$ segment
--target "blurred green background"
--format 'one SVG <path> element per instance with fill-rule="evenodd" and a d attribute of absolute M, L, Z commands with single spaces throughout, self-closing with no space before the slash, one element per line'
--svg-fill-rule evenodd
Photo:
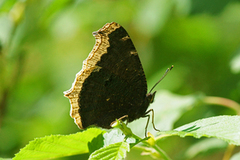
<path fill-rule="evenodd" d="M 0 157 L 10 158 L 30 141 L 37 137 L 54 134 L 70 134 L 80 131 L 74 123 L 69 114 L 70 106 L 68 99 L 63 96 L 63 92 L 69 89 L 74 80 L 76 73 L 80 71 L 83 63 L 96 42 L 91 32 L 99 30 L 104 24 L 114 21 L 122 25 L 128 32 L 138 52 L 147 78 L 149 89 L 154 85 L 168 67 L 174 64 L 174 68 L 164 80 L 157 86 L 156 90 L 167 90 L 177 96 L 185 98 L 189 95 L 202 95 L 224 97 L 240 103 L 240 0 L 234 0 L 114 0 L 24 0 L 0 0 L 0 138 Z M 231 110 L 224 107 L 209 106 L 201 104 L 195 106 L 184 113 L 174 127 L 205 117 L 227 114 L 235 114 Z M 183 152 L 194 144 L 200 141 L 193 138 L 185 138 L 173 137 L 165 140 L 161 146 L 174 159 L 182 159 Z M 221 159 L 226 148 L 226 143 L 221 149 L 208 151 L 203 154 L 199 154 L 191 159 Z M 137 150 L 128 154 L 129 160 L 141 155 Z M 159 98 L 154 106 L 164 107 Z M 141 159 L 150 159 L 150 156 L 142 156 Z M 146 119 L 140 127 L 143 131 Z M 170 98 L 167 100 L 172 102 L 175 100 Z"/>

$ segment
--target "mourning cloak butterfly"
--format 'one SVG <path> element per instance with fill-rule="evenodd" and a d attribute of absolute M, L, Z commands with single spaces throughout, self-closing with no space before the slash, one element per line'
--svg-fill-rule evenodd
<path fill-rule="evenodd" d="M 117 119 L 124 116 L 127 117 L 128 122 L 131 122 L 139 118 L 148 116 L 149 111 L 146 111 L 150 103 L 152 103 L 156 92 L 150 93 L 147 94 L 147 85 L 145 75 L 136 50 L 128 34 L 124 28 L 115 22 L 108 23 L 97 31 L 92 33 L 96 39 L 96 43 L 88 57 L 83 63 L 82 70 L 77 75 L 71 89 L 65 92 L 64 91 L 65 97 L 69 98 L 71 105 L 71 117 L 75 119 L 75 122 L 81 130 L 91 125 L 95 125 L 104 128 L 111 128 L 110 124 Z"/>

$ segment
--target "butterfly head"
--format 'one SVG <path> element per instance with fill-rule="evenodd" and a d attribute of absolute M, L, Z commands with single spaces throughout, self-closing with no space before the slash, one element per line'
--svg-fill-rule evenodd
<path fill-rule="evenodd" d="M 146 96 L 149 103 L 149 104 L 152 103 L 153 103 L 156 92 L 155 90 L 153 93 L 148 93 Z"/>

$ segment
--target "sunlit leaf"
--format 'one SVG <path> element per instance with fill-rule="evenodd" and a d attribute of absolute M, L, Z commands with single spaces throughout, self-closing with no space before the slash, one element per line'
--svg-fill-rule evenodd
<path fill-rule="evenodd" d="M 48 136 L 41 138 L 37 138 L 29 143 L 27 146 L 20 150 L 13 159 L 16 160 L 20 159 L 31 160 L 56 158 L 61 157 L 70 156 L 74 155 L 87 153 L 89 152 L 88 147 L 88 142 L 93 141 L 91 140 L 104 132 L 100 129 L 92 128 L 82 132 L 77 133 L 65 136 L 66 135 L 54 135 Z"/>
<path fill-rule="evenodd" d="M 239 152 L 235 154 L 231 157 L 231 159 L 229 160 L 239 160 L 240 158 L 240 152 Z"/>
<path fill-rule="evenodd" d="M 218 117 L 214 117 L 202 119 L 182 126 L 173 130 L 173 131 L 162 132 L 162 133 L 169 134 L 169 136 L 174 135 L 179 135 L 180 137 L 191 136 L 196 137 L 194 138 L 209 137 L 213 137 L 224 140 L 225 141 L 229 143 L 229 144 L 240 145 L 240 116 L 216 116 Z"/>
<path fill-rule="evenodd" d="M 100 160 L 98 159 L 105 160 L 117 160 L 122 159 L 126 157 L 126 153 L 129 152 L 130 148 L 129 144 L 126 142 L 117 142 L 119 143 L 115 143 L 100 149 L 96 151 L 91 154 L 89 160 Z"/>

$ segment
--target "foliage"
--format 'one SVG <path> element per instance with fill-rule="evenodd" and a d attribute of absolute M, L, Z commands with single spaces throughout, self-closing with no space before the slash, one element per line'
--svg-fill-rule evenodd
<path fill-rule="evenodd" d="M 43 137 L 44 138 L 38 138 L 31 142 L 24 148 L 15 156 L 14 160 L 26 159 L 50 159 L 59 157 L 70 156 L 78 154 L 90 153 L 89 159 L 93 160 L 96 159 L 121 159 L 126 158 L 126 153 L 130 151 L 130 144 L 132 147 L 142 140 L 143 144 L 142 150 L 152 150 L 148 154 L 154 157 L 156 157 L 167 160 L 171 159 L 156 145 L 157 142 L 151 134 L 147 141 L 138 137 L 131 132 L 124 137 L 121 132 L 115 132 L 118 130 L 113 130 L 104 137 L 104 131 L 97 129 L 91 128 L 85 131 L 70 135 L 64 136 L 59 135 Z M 175 129 L 171 131 L 164 132 L 160 132 L 160 136 L 156 137 L 157 140 L 167 137 L 177 135 L 181 137 L 190 136 L 197 138 L 201 138 L 202 136 L 209 137 L 213 137 L 218 138 L 224 140 L 229 143 L 239 146 L 240 144 L 240 138 L 239 140 L 240 133 L 239 129 L 240 121 L 240 116 L 218 116 L 195 121 Z M 129 130 L 124 123 L 119 122 L 118 127 L 125 133 L 129 132 Z"/>

